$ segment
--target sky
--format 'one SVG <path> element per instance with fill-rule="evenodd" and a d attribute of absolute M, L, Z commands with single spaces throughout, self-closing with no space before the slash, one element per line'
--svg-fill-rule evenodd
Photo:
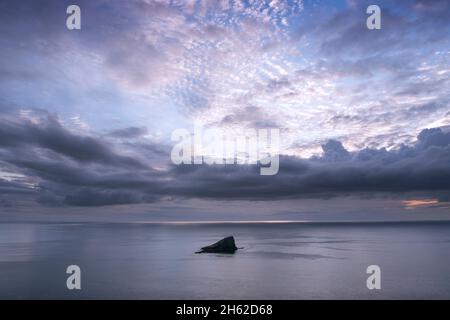
<path fill-rule="evenodd" d="M 402 0 L 394 1 L 208 0 L 53 1 L 3 0 L 0 7 L 0 221 L 264 221 L 449 220 L 450 214 L 450 0 Z M 197 124 L 230 132 L 246 129 L 280 129 L 280 171 L 274 176 L 261 176 L 256 165 L 175 165 L 169 156 L 174 145 L 171 135 L 178 128 L 191 129 Z M 66 7 L 75 3 L 81 8 L 81 30 L 68 30 Z M 371 3 L 381 7 L 381 30 L 368 30 L 366 9 Z"/>

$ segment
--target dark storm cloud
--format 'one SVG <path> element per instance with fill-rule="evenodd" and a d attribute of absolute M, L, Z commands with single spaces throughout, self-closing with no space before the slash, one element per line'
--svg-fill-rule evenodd
<path fill-rule="evenodd" d="M 431 129 L 423 129 L 418 136 L 418 142 L 417 147 L 425 150 L 431 146 L 440 147 L 447 147 L 450 143 L 450 132 L 445 133 L 439 128 L 433 128 Z"/>
<path fill-rule="evenodd" d="M 0 194 L 4 195 L 7 194 L 30 194 L 34 192 L 22 184 L 14 181 L 0 180 Z"/>
<path fill-rule="evenodd" d="M 160 194 L 159 189 L 163 186 L 157 182 L 161 179 L 161 173 L 153 169 L 142 155 L 149 156 L 155 154 L 160 158 L 163 146 L 150 147 L 150 144 L 137 144 L 134 148 L 110 141 L 106 137 L 97 137 L 78 134 L 69 130 L 54 116 L 42 111 L 38 111 L 29 118 L 9 114 L 0 120 L 0 189 L 2 194 L 13 193 L 20 193 L 34 195 L 39 203 L 49 205 L 66 205 L 97 206 L 111 204 L 147 202 L 153 202 L 155 197 L 151 194 Z M 134 157 L 121 155 L 126 149 L 128 153 L 134 153 Z M 1 171 L 6 172 L 9 180 L 3 179 L 4 175 Z M 140 150 L 141 156 L 135 153 Z"/>
<path fill-rule="evenodd" d="M 342 160 L 346 160 L 350 159 L 350 154 L 343 146 L 341 142 L 334 140 L 329 140 L 326 144 L 322 145 L 323 152 L 323 156 L 324 160 L 333 161 Z"/>
<path fill-rule="evenodd" d="M 88 189 L 83 189 L 70 195 L 67 195 L 64 200 L 64 203 L 69 205 L 84 206 L 98 206 L 111 205 L 126 204 L 139 203 L 145 201 L 142 199 L 137 194 L 129 192 L 123 192 L 99 191 Z"/>
<path fill-rule="evenodd" d="M 88 136 L 78 136 L 65 129 L 54 116 L 48 114 L 40 119 L 42 123 L 36 124 L 29 120 L 20 120 L 8 118 L 0 119 L 0 146 L 4 147 L 27 148 L 27 146 L 37 147 L 52 151 L 59 155 L 67 156 L 75 160 L 82 162 L 98 162 L 113 165 L 136 167 L 146 167 L 138 161 L 130 157 L 122 156 L 117 154 L 107 146 L 95 138 Z"/>
<path fill-rule="evenodd" d="M 258 171 L 254 168 L 232 169 L 225 169 L 221 167 L 200 167 L 180 175 L 173 189 L 176 194 L 198 197 L 271 200 L 278 198 L 318 197 L 363 192 L 397 192 L 450 190 L 450 150 L 448 141 L 446 147 L 431 146 L 422 151 L 414 148 L 406 148 L 394 152 L 366 149 L 352 155 L 340 149 L 338 153 L 331 151 L 333 156 L 307 160 L 289 157 L 281 157 L 279 174 L 271 177 L 258 175 Z M 346 154 L 345 160 L 334 155 Z M 189 181 L 193 183 L 190 188 L 186 188 Z"/>
<path fill-rule="evenodd" d="M 138 162 L 112 152 L 114 142 L 101 138 L 80 136 L 67 130 L 56 118 L 48 116 L 44 123 L 33 123 L 29 120 L 16 118 L 2 121 L 0 147 L 0 165 L 21 178 L 12 181 L 0 180 L 4 204 L 14 202 L 8 193 L 20 193 L 32 195 L 38 203 L 45 205 L 96 206 L 155 202 L 165 197 L 219 199 L 271 200 L 289 198 L 325 197 L 366 192 L 407 192 L 412 191 L 439 192 L 441 198 L 445 198 L 450 189 L 450 133 L 438 128 L 422 130 L 415 146 L 403 146 L 397 150 L 375 149 L 366 148 L 357 152 L 350 152 L 338 141 L 332 140 L 322 146 L 324 152 L 323 156 L 306 159 L 289 156 L 280 156 L 280 172 L 274 176 L 259 176 L 259 167 L 248 165 L 229 165 L 225 166 L 189 165 L 175 166 L 167 163 L 166 169 L 160 170 L 151 169 L 152 162 L 146 168 Z M 50 149 L 50 154 L 43 152 Z"/>
<path fill-rule="evenodd" d="M 148 129 L 145 127 L 126 127 L 128 128 L 119 129 L 115 130 L 110 133 L 111 136 L 122 138 L 134 138 L 142 136 L 148 133 Z"/>

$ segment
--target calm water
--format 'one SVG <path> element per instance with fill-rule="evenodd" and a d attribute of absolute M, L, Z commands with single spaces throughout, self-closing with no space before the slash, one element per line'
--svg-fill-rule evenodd
<path fill-rule="evenodd" d="M 450 298 L 450 223 L 434 223 L 282 224 L 206 224 L 184 225 L 150 224 L 0 224 L 0 298 L 106 298 L 149 299 L 311 299 L 337 298 L 346 299 L 413 298 Z M 233 255 L 207 254 L 193 254 L 196 250 L 229 235 L 235 235 L 238 247 L 246 247 Z M 82 291 L 70 291 L 66 289 L 66 267 L 72 264 L 80 265 L 82 272 Z M 382 272 L 382 290 L 370 292 L 366 287 L 366 267 L 372 264 L 380 265 Z"/>

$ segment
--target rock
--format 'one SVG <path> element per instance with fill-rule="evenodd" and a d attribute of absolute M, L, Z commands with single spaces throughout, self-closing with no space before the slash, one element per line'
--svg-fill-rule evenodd
<path fill-rule="evenodd" d="M 195 253 L 233 253 L 238 249 L 235 244 L 234 238 L 235 237 L 231 236 L 223 239 L 211 245 L 204 247 L 200 248 L 202 250 Z"/>

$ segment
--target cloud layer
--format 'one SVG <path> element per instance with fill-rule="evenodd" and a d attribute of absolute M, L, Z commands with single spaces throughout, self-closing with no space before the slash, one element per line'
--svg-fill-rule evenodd
<path fill-rule="evenodd" d="M 101 136 L 81 136 L 66 129 L 55 116 L 44 112 L 31 119 L 11 116 L 0 121 L 0 164 L 4 177 L 1 181 L 2 198 L 10 194 L 19 194 L 45 205 L 88 206 L 99 206 L 119 204 L 152 203 L 166 199 L 236 199 L 269 201 L 279 199 L 317 197 L 326 197 L 358 193 L 403 192 L 419 191 L 432 192 L 444 196 L 450 193 L 450 133 L 439 128 L 425 129 L 418 136 L 417 142 L 412 146 L 402 145 L 399 149 L 392 150 L 367 148 L 352 152 L 347 151 L 339 141 L 331 140 L 322 146 L 323 156 L 306 159 L 293 156 L 282 155 L 280 159 L 280 172 L 274 176 L 260 176 L 257 165 L 186 165 L 176 166 L 170 163 L 170 148 L 158 149 L 139 139 L 125 142 L 114 138 L 109 134 Z M 153 154 L 155 158 L 146 159 L 144 154 Z M 136 131 L 123 129 L 127 133 Z"/>
<path fill-rule="evenodd" d="M 450 185 L 450 92 L 450 1 L 378 1 L 382 11 L 382 30 L 368 30 L 365 25 L 367 1 L 222 0 L 218 1 L 186 0 L 78 1 L 82 14 L 82 30 L 70 31 L 65 28 L 66 8 L 72 1 L 22 1 L 1 1 L 0 11 L 0 207 L 10 210 L 26 207 L 89 208 L 117 205 L 149 204 L 156 208 L 162 203 L 197 200 L 277 201 L 283 199 L 329 198 L 345 195 L 389 194 L 393 197 L 414 191 L 439 202 L 448 202 Z M 194 123 L 230 131 L 244 129 L 277 128 L 281 130 L 280 174 L 270 177 L 260 176 L 257 166 L 174 166 L 170 161 L 170 133 L 179 128 L 191 128 Z M 425 200 L 416 203 L 436 203 Z"/>

